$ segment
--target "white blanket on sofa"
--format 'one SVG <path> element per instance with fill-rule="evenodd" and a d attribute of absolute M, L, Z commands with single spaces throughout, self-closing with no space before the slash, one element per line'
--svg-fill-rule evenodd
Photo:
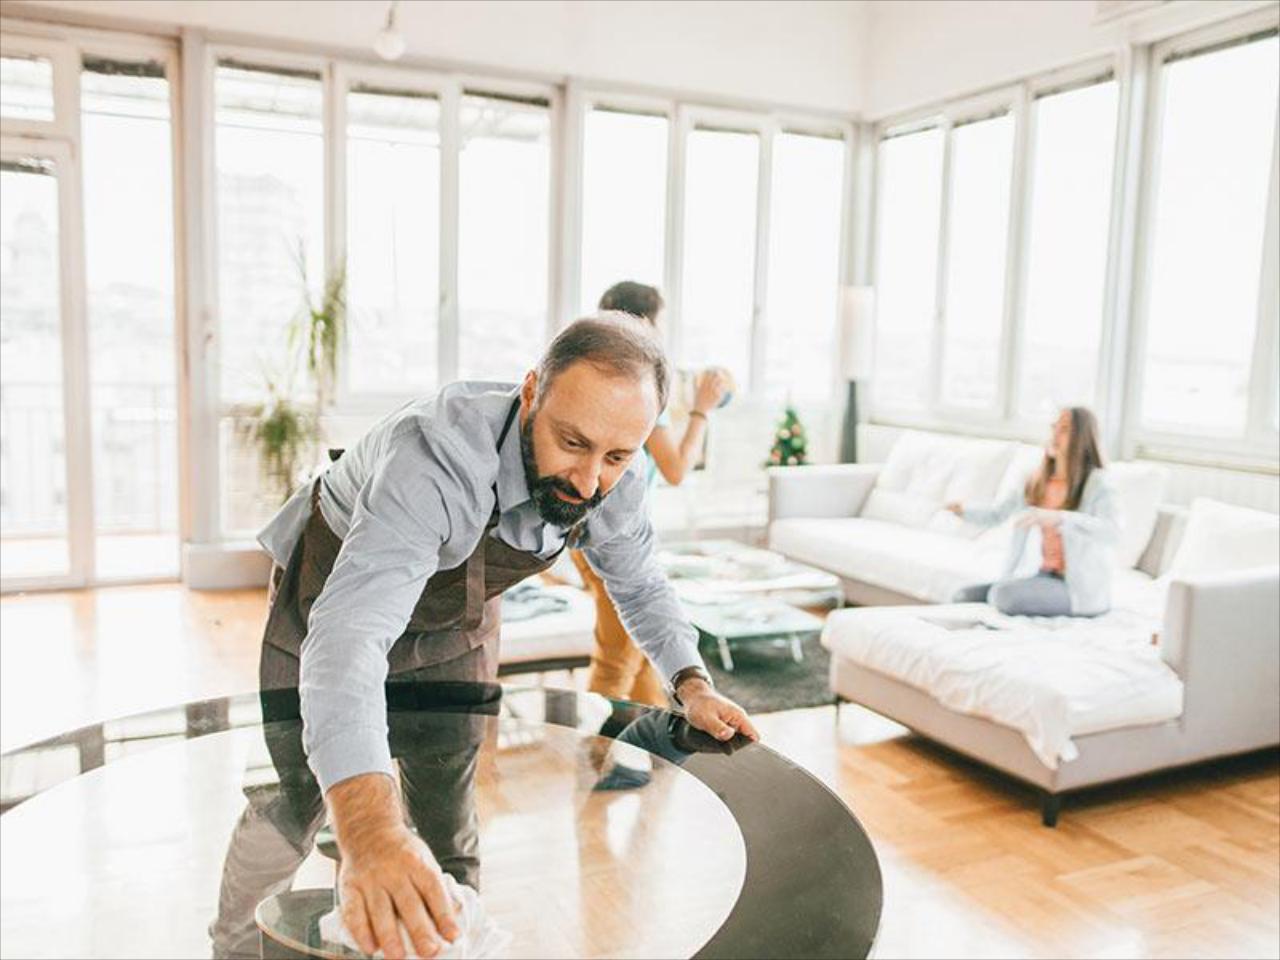
<path fill-rule="evenodd" d="M 1163 661 L 1152 639 L 1161 621 L 1152 617 L 1153 597 L 1134 598 L 1136 608 L 1115 609 L 1098 619 L 1005 617 L 983 603 L 908 607 L 858 608 L 833 612 L 824 629 L 822 643 L 834 653 L 927 692 L 948 709 L 985 718 L 1020 731 L 1040 761 L 1053 770 L 1079 755 L 1071 737 L 1123 727 L 1163 722 L 1182 714 L 1183 687 L 1178 675 Z"/>

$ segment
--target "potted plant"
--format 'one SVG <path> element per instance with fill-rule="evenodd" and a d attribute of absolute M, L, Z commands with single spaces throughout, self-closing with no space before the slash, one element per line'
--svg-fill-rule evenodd
<path fill-rule="evenodd" d="M 315 387 L 317 408 L 322 411 L 332 402 L 336 386 L 339 353 L 346 336 L 346 264 L 342 260 L 328 273 L 318 301 L 314 300 L 308 280 L 304 250 L 300 244 L 296 255 L 301 287 L 301 304 L 289 327 L 289 344 L 291 353 L 301 348 L 307 372 Z"/>
<path fill-rule="evenodd" d="M 294 401 L 287 389 L 279 389 L 274 381 L 267 379 L 268 397 L 266 402 L 254 408 L 245 424 L 248 438 L 256 447 L 261 475 L 269 493 L 283 503 L 297 484 L 305 479 L 304 470 L 320 437 L 318 418 L 313 410 Z"/>

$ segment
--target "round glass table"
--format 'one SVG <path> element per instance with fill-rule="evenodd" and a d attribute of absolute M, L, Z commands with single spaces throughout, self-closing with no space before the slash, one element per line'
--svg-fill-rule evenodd
<path fill-rule="evenodd" d="M 739 738 L 725 744 L 692 729 L 678 714 L 566 691 L 481 684 L 388 684 L 388 728 L 408 820 L 453 879 L 472 886 L 512 957 L 860 957 L 869 954 L 880 919 L 882 876 L 870 840 L 847 807 L 819 781 L 766 746 Z M 303 755 L 296 691 L 273 691 L 194 703 L 91 726 L 2 756 L 0 771 L 0 955 L 38 957 L 172 957 L 355 956 L 319 934 L 318 918 L 334 907 L 335 847 L 326 837 L 324 803 Z"/>

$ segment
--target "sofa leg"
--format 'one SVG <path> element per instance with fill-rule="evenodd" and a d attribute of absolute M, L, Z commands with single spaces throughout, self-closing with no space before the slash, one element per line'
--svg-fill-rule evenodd
<path fill-rule="evenodd" d="M 1061 806 L 1061 795 L 1059 794 L 1046 792 L 1043 796 L 1042 801 L 1042 822 L 1045 827 L 1052 828 L 1056 826 Z"/>
<path fill-rule="evenodd" d="M 840 707 L 846 701 L 840 694 L 836 693 L 833 697 L 834 715 L 834 721 L 837 728 L 839 727 L 840 719 Z"/>

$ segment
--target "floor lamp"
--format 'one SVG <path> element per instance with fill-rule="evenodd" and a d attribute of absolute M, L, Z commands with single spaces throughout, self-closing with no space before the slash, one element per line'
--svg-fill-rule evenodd
<path fill-rule="evenodd" d="M 841 291 L 840 320 L 841 341 L 840 346 L 841 377 L 847 383 L 847 396 L 841 441 L 840 461 L 848 463 L 857 462 L 858 396 L 858 382 L 870 378 L 873 352 L 875 297 L 873 288 L 866 286 L 847 286 Z"/>

